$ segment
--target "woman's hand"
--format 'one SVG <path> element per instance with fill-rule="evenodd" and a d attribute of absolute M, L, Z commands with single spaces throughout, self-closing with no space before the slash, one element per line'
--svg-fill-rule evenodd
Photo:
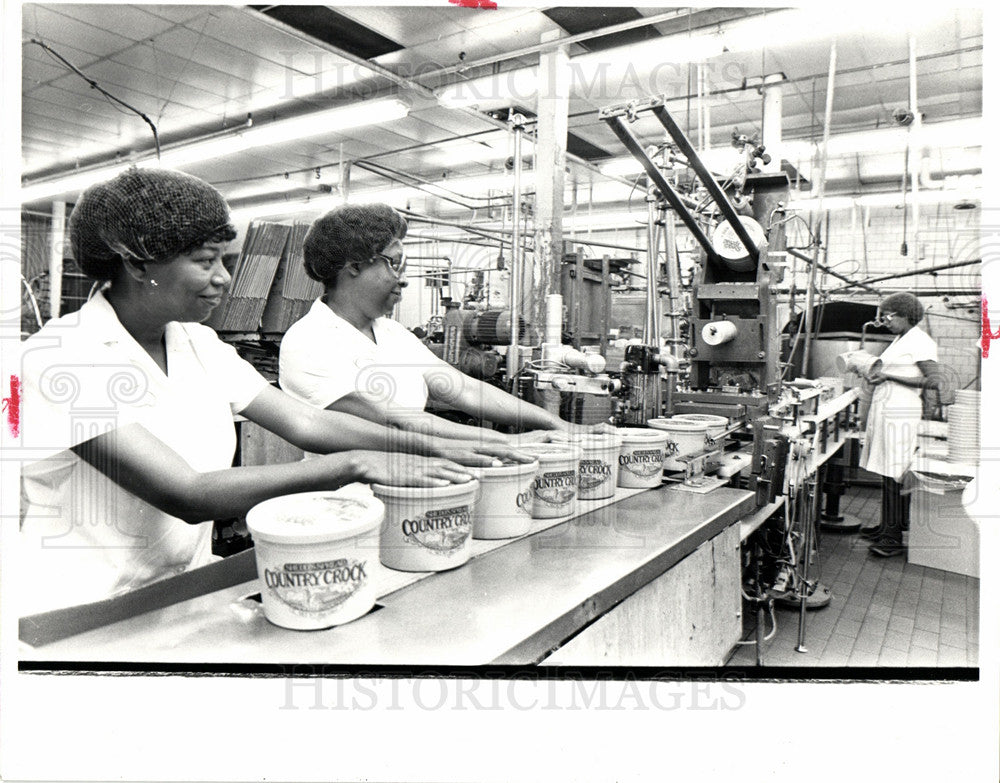
<path fill-rule="evenodd" d="M 472 479 L 472 474 L 465 468 L 455 462 L 437 457 L 425 457 L 416 455 L 375 451 L 354 451 L 348 452 L 358 473 L 358 480 L 367 483 L 376 483 L 400 486 L 425 487 L 439 487 L 454 483 L 463 483 Z"/>
<path fill-rule="evenodd" d="M 881 384 L 889 380 L 888 376 L 880 370 L 872 370 L 865 376 L 865 380 L 871 385 L 876 386 Z"/>
<path fill-rule="evenodd" d="M 479 467 L 491 467 L 506 461 L 525 463 L 533 461 L 534 457 L 523 453 L 503 443 L 479 442 L 468 440 L 447 440 L 435 438 L 433 453 L 437 456 L 463 465 Z"/>
<path fill-rule="evenodd" d="M 595 424 L 587 425 L 583 425 L 567 422 L 562 422 L 561 428 L 550 432 L 550 440 L 565 440 L 577 438 L 584 435 L 592 435 L 613 434 L 617 431 L 614 426 L 606 422 L 599 422 Z"/>
<path fill-rule="evenodd" d="M 543 443 L 551 442 L 560 439 L 560 432 L 556 430 L 552 430 L 538 429 L 512 435 L 510 435 L 509 445 L 515 448 L 520 445 Z"/>

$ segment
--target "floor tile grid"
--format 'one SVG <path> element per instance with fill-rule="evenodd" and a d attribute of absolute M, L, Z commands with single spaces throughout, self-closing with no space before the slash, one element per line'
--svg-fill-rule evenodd
<path fill-rule="evenodd" d="M 819 545 L 820 555 L 813 575 L 834 594 L 830 606 L 806 613 L 805 652 L 798 652 L 799 612 L 786 609 L 775 610 L 779 629 L 773 639 L 765 643 L 762 654 L 764 665 L 841 666 L 955 666 L 976 665 L 978 657 L 978 580 L 959 575 L 905 563 L 905 558 L 874 558 L 867 553 L 868 542 L 856 535 L 821 531 Z M 878 518 L 881 492 L 878 488 L 855 486 L 842 498 L 842 511 L 859 517 L 865 525 Z M 754 645 L 740 645 L 729 662 L 738 665 L 752 665 L 755 661 Z M 769 633 L 772 627 L 769 618 L 766 623 Z"/>

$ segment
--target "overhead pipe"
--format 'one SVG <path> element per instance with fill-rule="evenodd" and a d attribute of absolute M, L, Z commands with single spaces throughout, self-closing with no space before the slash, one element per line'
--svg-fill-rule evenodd
<path fill-rule="evenodd" d="M 877 277 L 873 277 L 854 283 L 829 290 L 827 293 L 830 294 L 846 290 L 857 287 L 867 287 L 871 284 L 884 281 L 904 278 L 922 274 L 927 274 L 940 271 L 981 264 L 982 260 L 981 258 L 974 259 L 926 267 L 912 270 L 908 272 L 896 273 Z"/>

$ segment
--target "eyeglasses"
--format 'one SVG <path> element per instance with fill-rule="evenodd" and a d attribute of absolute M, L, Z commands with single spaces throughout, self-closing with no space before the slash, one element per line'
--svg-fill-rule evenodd
<path fill-rule="evenodd" d="M 892 318 L 898 315 L 894 312 L 880 313 L 875 319 L 877 323 L 882 324 L 888 324 Z"/>
<path fill-rule="evenodd" d="M 402 253 L 398 259 L 389 256 L 382 253 L 374 253 L 372 260 L 380 260 L 384 261 L 392 272 L 398 277 L 402 276 L 406 266 L 406 255 Z"/>

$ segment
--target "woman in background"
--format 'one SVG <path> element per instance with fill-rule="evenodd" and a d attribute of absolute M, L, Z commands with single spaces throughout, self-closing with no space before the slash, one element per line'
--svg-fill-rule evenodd
<path fill-rule="evenodd" d="M 879 305 L 877 320 L 897 336 L 881 355 L 881 368 L 869 374 L 866 380 L 875 387 L 867 417 L 866 435 L 860 463 L 862 468 L 883 476 L 881 518 L 879 524 L 863 528 L 859 533 L 872 541 L 869 550 L 877 556 L 888 557 L 905 554 L 902 537 L 909 520 L 909 497 L 902 493 L 902 479 L 911 466 L 916 448 L 919 424 L 923 414 L 921 391 L 926 388 L 940 388 L 942 382 L 936 343 L 918 325 L 925 311 L 916 296 L 903 292 L 886 297 Z"/>
<path fill-rule="evenodd" d="M 324 285 L 325 291 L 304 317 L 290 327 L 281 342 L 278 380 L 285 391 L 313 406 L 350 413 L 407 430 L 429 432 L 441 436 L 506 443 L 516 442 L 509 436 L 484 428 L 461 425 L 424 411 L 429 398 L 478 419 L 516 428 L 566 433 L 588 432 L 591 428 L 570 424 L 540 407 L 521 400 L 496 387 L 466 375 L 434 355 L 414 334 L 387 316 L 401 299 L 406 265 L 402 241 L 408 228 L 404 217 L 385 204 L 339 206 L 312 223 L 303 245 L 306 274 Z"/>
<path fill-rule="evenodd" d="M 226 202 L 213 187 L 194 177 L 164 169 L 133 169 L 83 192 L 71 216 L 69 230 L 74 257 L 85 274 L 107 285 L 78 311 L 49 322 L 22 346 L 22 552 L 18 565 L 26 570 L 19 596 L 24 614 L 108 598 L 209 562 L 212 519 L 241 515 L 258 502 L 281 494 L 338 488 L 357 480 L 434 487 L 467 480 L 471 474 L 460 465 L 490 465 L 498 457 L 522 459 L 505 447 L 398 432 L 345 413 L 316 410 L 275 389 L 209 328 L 201 324 L 219 303 L 231 279 L 222 261 L 226 243 L 235 237 Z M 237 413 L 310 452 L 329 454 L 306 463 L 231 468 L 236 442 L 233 415 Z"/>

